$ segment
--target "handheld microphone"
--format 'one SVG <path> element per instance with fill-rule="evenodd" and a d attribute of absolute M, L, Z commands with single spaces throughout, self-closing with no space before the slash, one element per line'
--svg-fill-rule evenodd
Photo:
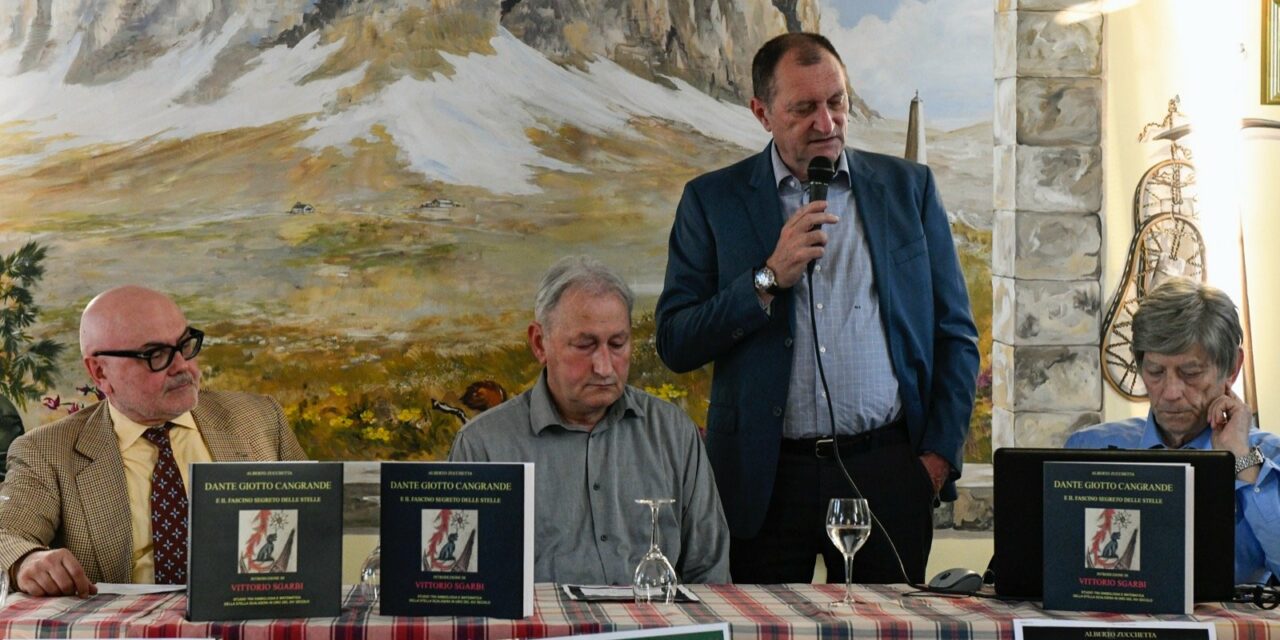
<path fill-rule="evenodd" d="M 810 202 L 827 199 L 829 185 L 835 175 L 835 168 L 833 163 L 830 159 L 823 156 L 817 156 L 812 158 L 808 166 L 808 173 Z M 813 274 L 816 259 L 808 264 L 807 269 L 810 276 Z M 822 225 L 816 225 L 810 230 L 815 230 Z"/>
<path fill-rule="evenodd" d="M 810 202 L 820 200 L 826 200 L 830 183 L 835 175 L 835 168 L 833 163 L 830 159 L 823 156 L 813 157 L 808 166 L 808 171 Z"/>

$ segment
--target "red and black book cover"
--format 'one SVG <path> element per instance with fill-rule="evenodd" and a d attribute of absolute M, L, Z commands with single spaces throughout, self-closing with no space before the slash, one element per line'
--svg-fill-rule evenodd
<path fill-rule="evenodd" d="M 256 462 L 252 463 L 198 463 L 191 466 L 190 530 L 188 553 L 188 619 L 201 621 L 336 616 L 340 611 L 342 540 L 342 463 L 305 462 Z"/>
<path fill-rule="evenodd" d="M 532 614 L 533 558 L 533 464 L 524 463 L 383 462 L 381 472 L 381 568 L 380 613 L 384 615 L 425 616 L 440 615 L 522 618 Z"/>
<path fill-rule="evenodd" d="M 1129 613 L 1190 613 L 1193 607 L 1193 521 L 1194 469 L 1189 464 L 1138 463 L 1047 462 L 1044 466 L 1044 608 Z"/>

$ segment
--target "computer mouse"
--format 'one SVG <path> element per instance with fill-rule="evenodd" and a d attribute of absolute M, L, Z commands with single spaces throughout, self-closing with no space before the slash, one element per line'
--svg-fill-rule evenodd
<path fill-rule="evenodd" d="M 970 594 L 979 590 L 983 583 L 982 575 L 972 570 L 965 568 L 951 568 L 943 571 L 934 576 L 928 583 L 929 589 L 949 593 Z"/>

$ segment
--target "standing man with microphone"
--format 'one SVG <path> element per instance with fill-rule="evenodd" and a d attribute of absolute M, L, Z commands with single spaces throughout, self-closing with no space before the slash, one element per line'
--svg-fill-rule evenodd
<path fill-rule="evenodd" d="M 705 442 L 731 531 L 731 575 L 736 583 L 808 582 L 816 554 L 823 554 L 831 582 L 844 579 L 842 557 L 826 539 L 823 521 L 829 498 L 863 495 L 880 523 L 854 561 L 855 582 L 922 582 L 932 538 L 932 508 L 938 498 L 953 499 L 973 403 L 978 364 L 977 335 L 946 215 L 929 168 L 902 159 L 844 148 L 849 101 L 845 68 L 831 42 L 816 33 L 789 33 L 768 41 L 754 57 L 752 112 L 774 139 L 760 154 L 695 179 L 686 186 L 671 230 L 665 285 L 656 309 L 658 354 L 677 373 L 715 363 Z M 815 160 L 835 167 L 823 200 L 814 186 Z M 838 454 L 858 487 L 850 487 L 835 459 Z"/>

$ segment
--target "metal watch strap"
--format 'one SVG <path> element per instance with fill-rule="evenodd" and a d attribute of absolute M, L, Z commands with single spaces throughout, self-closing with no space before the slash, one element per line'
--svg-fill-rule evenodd
<path fill-rule="evenodd" d="M 1238 474 L 1247 469 L 1254 466 L 1261 465 L 1264 461 L 1264 457 L 1259 447 L 1253 446 L 1247 455 L 1235 458 L 1235 464 L 1234 473 Z"/>

